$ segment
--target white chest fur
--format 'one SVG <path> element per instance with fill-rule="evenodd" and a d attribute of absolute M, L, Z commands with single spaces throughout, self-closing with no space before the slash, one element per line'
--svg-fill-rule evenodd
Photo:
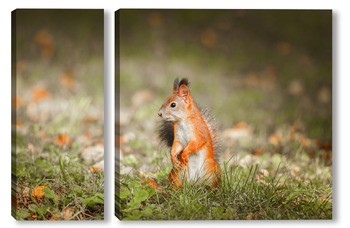
<path fill-rule="evenodd" d="M 182 121 L 179 121 L 176 127 L 176 133 L 175 131 L 176 136 L 183 148 L 186 148 L 190 140 L 193 133 L 192 125 L 191 127 L 190 125 Z"/>
<path fill-rule="evenodd" d="M 188 173 L 187 173 L 189 181 L 193 181 L 204 176 L 205 173 L 204 168 L 205 156 L 206 152 L 204 148 L 200 150 L 190 154 L 188 160 L 187 169 L 188 167 Z M 183 148 L 186 148 L 190 141 L 193 136 L 193 127 L 189 124 L 184 123 L 186 122 L 178 122 L 175 133 L 177 138 L 180 142 Z"/>

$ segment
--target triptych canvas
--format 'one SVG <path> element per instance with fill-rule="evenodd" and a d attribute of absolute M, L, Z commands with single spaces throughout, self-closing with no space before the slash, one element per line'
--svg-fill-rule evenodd
<path fill-rule="evenodd" d="M 17 9 L 12 12 L 12 98 L 11 102 L 12 126 L 11 136 L 12 142 L 11 194 L 12 216 L 17 220 L 104 220 L 104 201 L 113 198 L 104 194 L 105 172 L 115 172 L 114 193 L 115 215 L 121 220 L 328 220 L 332 217 L 332 10 L 222 10 L 124 9 L 116 11 L 114 16 L 115 76 L 104 74 L 104 11 L 100 9 Z M 115 98 L 115 123 L 105 122 L 104 79 L 114 76 Z M 115 158 L 114 170 L 104 169 L 105 152 Z M 113 139 L 105 134 L 105 127 L 114 125 L 115 133 Z M 115 141 L 114 151 L 105 150 L 105 141 Z"/>

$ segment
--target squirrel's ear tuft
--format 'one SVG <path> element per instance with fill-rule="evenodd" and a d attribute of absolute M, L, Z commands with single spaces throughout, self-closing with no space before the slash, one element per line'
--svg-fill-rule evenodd
<path fill-rule="evenodd" d="M 180 81 L 179 86 L 180 86 L 184 84 L 184 86 L 185 84 L 188 88 L 190 84 L 187 78 L 184 78 Z"/>
<path fill-rule="evenodd" d="M 177 77 L 174 81 L 173 88 L 173 94 L 177 94 L 178 93 L 179 85 L 179 80 Z"/>

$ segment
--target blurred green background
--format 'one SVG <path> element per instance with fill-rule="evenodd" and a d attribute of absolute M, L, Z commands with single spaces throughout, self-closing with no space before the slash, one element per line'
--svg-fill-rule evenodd
<path fill-rule="evenodd" d="M 134 10 L 129 10 L 120 10 L 120 50 L 120 70 L 121 120 L 122 130 L 135 129 L 153 134 L 155 127 L 144 127 L 142 123 L 148 122 L 150 126 L 157 121 L 157 112 L 166 97 L 170 96 L 173 80 L 177 77 L 187 77 L 191 82 L 191 92 L 195 100 L 203 107 L 211 108 L 222 129 L 229 128 L 242 120 L 254 127 L 255 133 L 270 134 L 285 126 L 301 123 L 307 137 L 330 142 L 332 138 L 332 10 Z M 144 102 L 148 102 L 146 106 L 139 107 Z"/>
<path fill-rule="evenodd" d="M 41 101 L 36 105 L 37 113 L 48 114 L 43 118 L 39 119 L 42 124 L 46 123 L 51 134 L 56 134 L 64 132 L 68 133 L 72 136 L 76 136 L 82 132 L 79 121 L 89 116 L 100 116 L 99 127 L 103 127 L 104 73 L 103 10 L 89 10 L 21 9 L 16 11 L 14 38 L 15 47 L 13 53 L 16 69 L 16 86 L 17 98 L 21 100 L 23 106 L 28 106 L 26 111 L 22 106 L 17 111 L 18 119 L 22 121 L 24 126 L 29 124 L 33 117 L 29 104 Z M 46 92 L 48 96 L 36 98 L 40 93 Z"/>

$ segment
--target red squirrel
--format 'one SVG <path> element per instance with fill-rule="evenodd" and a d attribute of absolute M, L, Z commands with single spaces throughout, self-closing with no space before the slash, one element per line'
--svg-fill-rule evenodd
<path fill-rule="evenodd" d="M 173 168 L 168 178 L 171 184 L 175 188 L 180 188 L 184 177 L 190 183 L 200 180 L 209 181 L 214 188 L 219 184 L 221 175 L 220 169 L 215 159 L 215 153 L 219 150 L 220 142 L 220 136 L 214 119 L 207 110 L 199 110 L 190 94 L 189 83 L 187 79 L 183 79 L 180 81 L 176 78 L 173 85 L 173 94 L 165 100 L 158 113 L 159 116 L 163 119 L 159 131 L 159 137 L 161 141 L 171 148 L 170 154 Z"/>

